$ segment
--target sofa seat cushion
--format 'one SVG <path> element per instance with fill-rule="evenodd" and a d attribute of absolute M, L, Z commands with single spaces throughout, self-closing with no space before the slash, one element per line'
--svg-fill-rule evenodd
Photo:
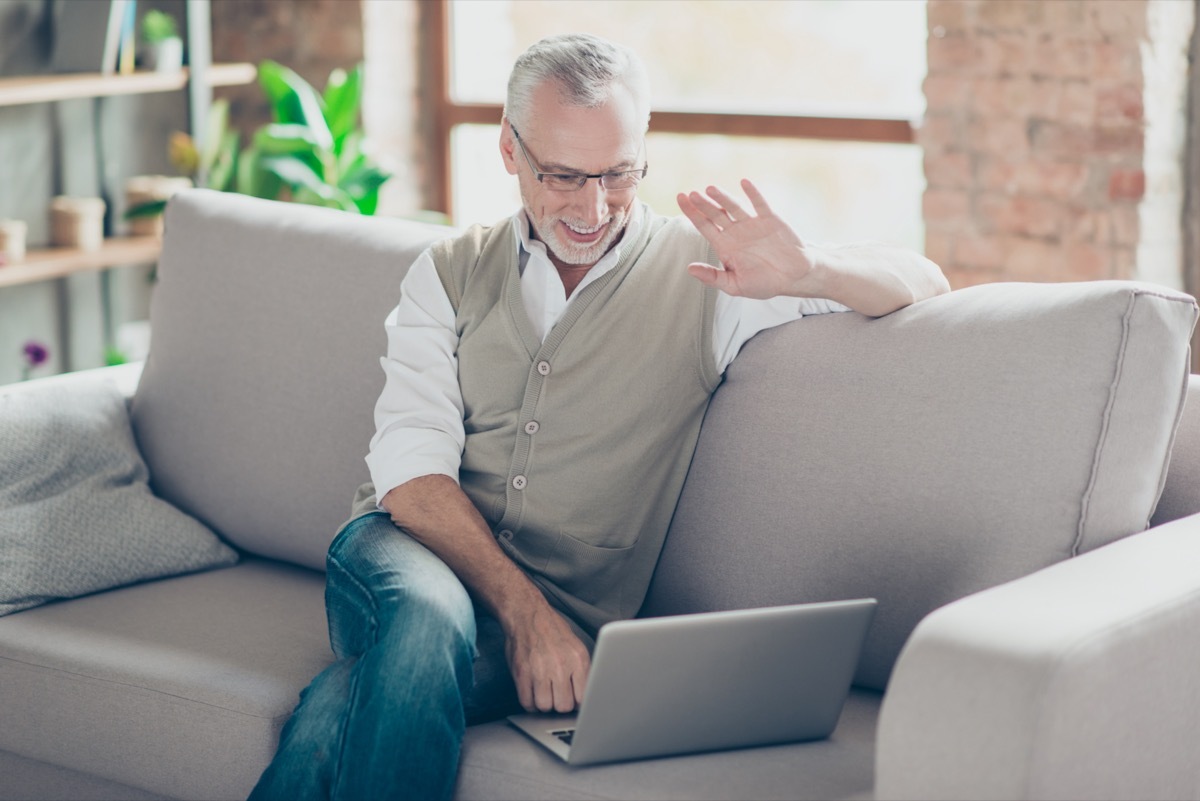
<path fill-rule="evenodd" d="M 23 757 L 0 750 L 0 801 L 58 801 L 62 799 L 73 801 L 162 801 L 165 797 L 160 794 L 155 794 L 44 762 Z"/>
<path fill-rule="evenodd" d="M 153 582 L 35 608 L 0 619 L 0 704 L 8 724 L 0 728 L 0 749 L 170 797 L 204 799 L 245 798 L 275 751 L 279 732 L 306 684 L 332 660 L 326 632 L 323 600 L 324 576 L 305 569 L 251 558 L 234 567 Z"/>
<path fill-rule="evenodd" d="M 503 721 L 469 728 L 464 744 L 455 796 L 462 801 L 489 799 L 842 799 L 872 798 L 876 724 L 882 697 L 871 691 L 852 691 L 835 731 L 828 740 L 596 766 L 570 767 Z"/>
<path fill-rule="evenodd" d="M 1196 305 L 1192 297 L 1146 283 L 1105 281 L 1073 284 L 990 284 L 954 291 L 875 320 L 851 313 L 802 320 L 762 333 L 745 346 L 713 399 L 643 613 L 664 614 L 872 596 L 880 602 L 856 681 L 881 690 L 907 637 L 926 614 L 947 603 L 1144 530 L 1164 485 L 1169 453 L 1183 407 Z"/>

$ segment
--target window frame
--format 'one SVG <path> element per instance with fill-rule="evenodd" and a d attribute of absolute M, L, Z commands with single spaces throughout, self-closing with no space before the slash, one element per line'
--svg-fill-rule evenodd
<path fill-rule="evenodd" d="M 669 111 L 652 109 L 651 131 L 655 133 L 708 134 L 743 137 L 806 139 L 904 144 L 915 144 L 917 124 L 914 120 L 894 117 L 860 117 Z M 449 215 L 453 205 L 452 189 L 451 138 L 455 127 L 462 125 L 499 125 L 503 115 L 503 104 L 458 103 L 451 97 L 451 17 L 450 0 L 427 0 L 420 5 L 427 19 L 424 29 L 432 33 L 425 72 L 429 76 L 432 94 L 434 128 L 431 155 L 434 166 L 431 207 Z"/>

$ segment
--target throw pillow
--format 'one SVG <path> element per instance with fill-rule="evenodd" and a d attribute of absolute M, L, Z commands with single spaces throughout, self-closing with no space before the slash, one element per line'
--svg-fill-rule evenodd
<path fill-rule="evenodd" d="M 0 395 L 0 616 L 50 602 L 137 582 L 236 563 L 238 555 L 203 525 L 152 494 L 148 485 L 148 470 L 136 447 L 123 395 L 112 384 L 96 382 L 82 386 L 24 386 Z"/>

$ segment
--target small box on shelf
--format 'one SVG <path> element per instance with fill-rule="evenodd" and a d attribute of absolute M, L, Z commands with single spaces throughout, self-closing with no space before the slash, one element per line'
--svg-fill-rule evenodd
<path fill-rule="evenodd" d="M 23 220 L 0 219 L 0 266 L 24 262 L 26 252 L 26 241 L 27 225 Z"/>
<path fill-rule="evenodd" d="M 103 241 L 105 203 L 101 198 L 91 197 L 76 197 L 58 196 L 53 199 L 50 206 L 51 216 L 51 237 L 54 244 L 60 247 L 76 248 L 82 251 L 96 251 L 100 249 Z"/>

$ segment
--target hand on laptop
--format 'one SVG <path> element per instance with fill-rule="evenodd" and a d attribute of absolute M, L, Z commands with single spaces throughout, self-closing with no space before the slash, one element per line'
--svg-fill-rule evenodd
<path fill-rule="evenodd" d="M 521 705 L 529 712 L 570 712 L 576 709 L 583 699 L 590 662 L 588 650 L 558 613 L 546 603 L 532 610 L 522 624 L 507 631 L 506 653 Z"/>

